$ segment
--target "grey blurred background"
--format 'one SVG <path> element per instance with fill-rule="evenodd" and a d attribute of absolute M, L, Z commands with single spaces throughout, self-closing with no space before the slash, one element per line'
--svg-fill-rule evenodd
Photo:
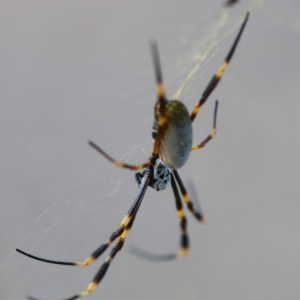
<path fill-rule="evenodd" d="M 0 102 L 0 135 L 1 143 L 0 167 L 0 285 L 1 299 L 25 299 L 28 294 L 44 299 L 64 299 L 84 290 L 105 258 L 106 254 L 90 267 L 83 269 L 46 264 L 23 257 L 13 250 L 17 247 L 39 256 L 60 260 L 83 260 L 115 230 L 132 203 L 138 191 L 133 171 L 117 169 L 87 145 L 87 140 L 92 139 L 116 158 L 135 163 L 146 161 L 152 149 L 151 130 L 155 97 L 154 77 L 148 41 L 154 37 L 158 42 L 167 93 L 170 99 L 192 73 L 180 96 L 190 110 L 225 57 L 247 10 L 251 12 L 250 19 L 235 55 L 222 81 L 194 122 L 194 141 L 199 142 L 211 131 L 214 101 L 220 99 L 217 137 L 204 149 L 193 153 L 180 173 L 184 181 L 193 180 L 208 223 L 204 225 L 198 224 L 187 211 L 192 250 L 186 259 L 168 263 L 148 263 L 128 254 L 128 245 L 134 244 L 156 253 L 174 252 L 178 249 L 179 228 L 171 189 L 160 192 L 148 190 L 133 228 L 123 249 L 117 256 L 102 283 L 87 299 L 300 299 L 299 184 L 299 93 L 300 5 L 298 0 L 242 1 L 228 10 L 222 1 L 201 0 L 193 1 L 73 1 L 0 1 Z"/>

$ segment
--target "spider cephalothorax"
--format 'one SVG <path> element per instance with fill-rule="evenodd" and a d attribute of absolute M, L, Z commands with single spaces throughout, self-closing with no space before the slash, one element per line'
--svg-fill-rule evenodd
<path fill-rule="evenodd" d="M 159 159 L 157 159 L 153 168 L 153 176 L 151 181 L 150 182 L 149 186 L 158 191 L 162 190 L 166 188 L 170 185 L 171 181 L 171 176 L 172 170 L 164 165 L 162 161 Z M 135 174 L 136 180 L 140 188 L 143 183 L 142 182 L 144 175 L 145 170 L 141 173 L 139 172 Z"/>

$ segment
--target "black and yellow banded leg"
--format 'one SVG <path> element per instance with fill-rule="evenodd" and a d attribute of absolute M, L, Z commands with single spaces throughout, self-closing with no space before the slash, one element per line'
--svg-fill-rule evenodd
<path fill-rule="evenodd" d="M 157 118 L 157 126 L 158 124 L 157 135 L 154 144 L 154 146 L 152 154 L 153 157 L 158 157 L 159 155 L 159 147 L 160 143 L 166 123 L 166 119 L 165 114 L 166 104 L 165 89 L 163 83 L 162 74 L 161 70 L 157 44 L 154 40 L 150 44 L 150 48 L 151 50 L 154 67 L 156 81 L 157 91 L 157 101 L 154 109 L 155 113 L 155 118 Z"/>
<path fill-rule="evenodd" d="M 91 141 L 89 141 L 89 145 L 91 146 L 102 155 L 116 166 L 120 168 L 125 168 L 137 171 L 141 170 L 152 164 L 153 165 L 159 156 L 159 148 L 160 144 L 166 125 L 166 119 L 165 114 L 166 106 L 165 89 L 163 85 L 162 73 L 161 70 L 159 57 L 157 43 L 153 40 L 150 45 L 154 67 L 156 81 L 157 97 L 158 98 L 154 109 L 155 111 L 155 118 L 157 118 L 157 123 L 158 127 L 157 129 L 157 133 L 154 144 L 152 153 L 152 157 L 145 163 L 136 165 L 132 165 L 124 163 L 125 162 L 118 161 L 113 158 L 104 151 L 97 145 Z"/>
<path fill-rule="evenodd" d="M 122 249 L 125 241 L 129 233 L 135 219 L 136 214 L 132 216 L 126 228 L 121 235 L 118 240 L 117 244 L 114 246 L 109 255 L 106 259 L 99 270 L 96 274 L 92 282 L 88 285 L 86 289 L 80 293 L 76 295 L 66 299 L 64 300 L 73 300 L 86 296 L 94 291 L 98 285 L 99 285 L 106 273 L 111 263 L 115 257 L 118 252 Z"/>
<path fill-rule="evenodd" d="M 173 191 L 176 205 L 177 215 L 180 221 L 181 235 L 180 243 L 181 245 L 181 250 L 177 253 L 165 254 L 159 255 L 161 254 L 155 254 L 135 246 L 131 246 L 130 250 L 131 254 L 132 254 L 142 259 L 155 262 L 163 262 L 173 260 L 184 257 L 188 254 L 189 246 L 189 240 L 187 230 L 187 220 L 185 216 L 183 207 L 181 199 L 176 183 L 175 179 L 173 174 L 171 174 L 171 184 Z"/>
<path fill-rule="evenodd" d="M 201 108 L 201 106 L 205 103 L 207 99 L 215 88 L 224 74 L 228 66 L 237 46 L 244 29 L 248 20 L 249 16 L 249 12 L 248 11 L 243 22 L 236 38 L 229 52 L 226 57 L 224 62 L 213 77 L 204 91 L 198 103 L 195 105 L 190 117 L 191 121 L 192 122 L 193 122 Z"/>
<path fill-rule="evenodd" d="M 206 139 L 205 139 L 199 144 L 194 145 L 191 147 L 191 151 L 197 150 L 202 148 L 213 138 L 214 138 L 217 132 L 216 125 L 217 116 L 218 104 L 218 100 L 216 100 L 215 105 L 214 114 L 213 125 L 213 129 L 207 137 Z"/>
<path fill-rule="evenodd" d="M 165 97 L 165 89 L 163 85 L 162 72 L 161 73 L 160 61 L 159 57 L 157 44 L 156 41 L 151 41 L 150 46 L 153 62 L 154 66 L 155 76 L 157 87 L 157 93 L 158 101 L 160 105 L 164 105 L 166 100 Z"/>
<path fill-rule="evenodd" d="M 194 216 L 194 217 L 202 223 L 204 223 L 206 222 L 206 218 L 204 217 L 200 211 L 196 211 L 196 210 L 184 185 L 177 171 L 173 169 L 173 173 L 178 184 L 182 195 L 182 197 L 187 206 L 187 207 L 189 210 Z"/>
<path fill-rule="evenodd" d="M 189 248 L 189 240 L 187 230 L 187 219 L 186 219 L 181 199 L 176 183 L 175 178 L 173 174 L 171 174 L 171 184 L 175 199 L 176 207 L 177 211 L 177 215 L 180 221 L 181 237 L 181 250 L 177 253 L 176 258 L 180 258 L 184 257 L 188 254 Z"/>
<path fill-rule="evenodd" d="M 117 237 L 120 237 L 123 233 L 125 229 L 125 227 L 120 227 L 119 229 L 114 232 L 113 233 L 108 240 L 104 243 L 98 248 L 87 258 L 84 261 L 80 262 L 71 262 L 52 260 L 46 259 L 32 255 L 23 251 L 19 249 L 16 249 L 16 251 L 26 256 L 36 260 L 48 263 L 54 264 L 65 265 L 81 267 L 85 267 L 88 266 L 98 259 L 102 253 L 106 252 L 105 251 Z"/>
<path fill-rule="evenodd" d="M 46 259 L 32 255 L 21 250 L 20 249 L 16 249 L 16 251 L 26 256 L 36 260 L 48 263 L 54 264 L 65 265 L 81 267 L 85 267 L 88 266 L 97 260 L 114 241 L 116 238 L 120 238 L 126 231 L 129 225 L 132 218 L 132 216 L 128 215 L 126 215 L 123 220 L 121 224 L 119 229 L 114 232 L 113 233 L 108 240 L 104 243 L 98 248 L 87 258 L 83 261 L 79 262 L 71 262 L 52 260 Z"/>
<path fill-rule="evenodd" d="M 116 160 L 110 156 L 105 152 L 97 145 L 94 142 L 90 141 L 89 140 L 88 144 L 92 147 L 102 155 L 116 166 L 120 168 L 124 168 L 132 170 L 137 171 L 141 170 L 145 168 L 151 164 L 151 160 L 149 159 L 146 163 L 135 165 L 126 164 L 126 163 L 119 161 Z"/>
<path fill-rule="evenodd" d="M 101 281 L 105 275 L 109 267 L 115 256 L 122 248 L 125 240 L 131 228 L 135 218 L 135 214 L 130 220 L 126 228 L 121 228 L 115 232 L 112 236 L 116 235 L 116 232 L 120 233 L 119 235 L 119 239 L 117 243 L 113 248 L 103 264 L 95 276 L 92 282 L 88 285 L 86 289 L 80 293 L 69 298 L 64 299 L 67 300 L 74 300 L 86 296 L 94 291 Z M 104 244 L 100 247 L 91 255 L 92 256 L 81 263 L 79 262 L 71 264 L 72 263 L 63 263 L 38 259 L 44 261 L 48 262 L 61 264 L 68 265 L 68 264 L 76 266 L 87 266 L 94 261 L 96 256 L 99 256 L 104 252 L 100 250 L 102 247 L 106 249 L 109 246 L 103 247 L 106 245 Z M 28 299 L 31 300 L 39 300 L 39 299 L 29 296 Z M 37 258 L 30 255 L 24 254 L 30 257 L 37 259 Z M 111 237 L 109 240 L 113 239 Z M 112 243 L 110 241 L 109 245 Z"/>
<path fill-rule="evenodd" d="M 26 253 L 18 249 L 17 251 L 25 255 L 35 259 L 50 263 L 65 265 L 80 266 L 87 266 L 96 260 L 108 247 L 118 237 L 118 241 L 111 251 L 109 256 L 106 259 L 92 281 L 85 290 L 80 293 L 64 300 L 73 300 L 78 298 L 83 297 L 93 292 L 99 284 L 105 275 L 108 269 L 110 264 L 113 260 L 117 253 L 122 249 L 124 242 L 128 235 L 133 224 L 135 218 L 144 196 L 151 179 L 149 175 L 153 173 L 151 167 L 147 167 L 144 172 L 144 175 L 139 192 L 134 202 L 129 210 L 127 214 L 123 219 L 118 230 L 116 230 L 106 242 L 92 253 L 92 255 L 83 262 L 77 262 L 73 263 L 69 262 L 63 262 L 43 259 Z M 30 296 L 27 298 L 33 300 L 39 300 Z"/>
<path fill-rule="evenodd" d="M 144 177 L 144 184 L 141 189 L 133 204 L 129 210 L 127 214 L 123 219 L 121 223 L 119 228 L 111 235 L 109 239 L 98 248 L 87 258 L 81 262 L 71 262 L 61 261 L 46 259 L 36 256 L 30 254 L 23 251 L 17 248 L 16 251 L 26 256 L 36 260 L 48 263 L 55 264 L 72 266 L 83 267 L 88 266 L 94 262 L 95 260 L 99 258 L 102 253 L 113 243 L 116 238 L 120 238 L 119 239 L 127 233 L 129 225 L 133 217 L 137 212 L 142 201 L 145 192 L 150 180 L 147 173 Z"/>

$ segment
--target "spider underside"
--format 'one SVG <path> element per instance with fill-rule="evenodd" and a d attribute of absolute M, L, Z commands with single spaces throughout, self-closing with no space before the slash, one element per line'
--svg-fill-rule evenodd
<path fill-rule="evenodd" d="M 162 161 L 159 159 L 157 159 L 153 168 L 153 177 L 149 185 L 151 187 L 157 191 L 163 190 L 169 186 L 171 182 L 171 176 L 172 170 L 164 165 Z M 141 188 L 142 184 L 143 184 L 142 179 L 144 178 L 145 174 L 145 170 L 141 173 L 139 172 L 135 174 L 135 177 L 139 187 Z"/>

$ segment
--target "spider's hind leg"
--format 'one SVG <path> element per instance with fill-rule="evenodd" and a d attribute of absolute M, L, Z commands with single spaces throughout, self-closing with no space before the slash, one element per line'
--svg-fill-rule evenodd
<path fill-rule="evenodd" d="M 121 222 L 119 229 L 115 231 L 107 242 L 94 251 L 91 257 L 90 257 L 82 263 L 73 263 L 70 265 L 79 266 L 85 266 L 91 263 L 104 252 L 109 245 L 117 238 L 119 239 L 116 244 L 112 249 L 109 255 L 104 262 L 94 277 L 92 282 L 87 286 L 85 290 L 73 296 L 64 300 L 74 300 L 85 296 L 93 292 L 100 283 L 104 277 L 109 267 L 117 253 L 121 250 L 128 235 L 134 222 L 136 215 L 141 204 L 146 191 L 150 181 L 150 177 L 152 173 L 152 167 L 150 166 L 144 170 L 144 177 L 138 194 L 134 202 L 130 208 L 128 212 Z M 69 264 L 67 263 L 61 263 L 61 262 L 38 259 L 46 262 L 58 264 Z M 30 255 L 26 255 L 32 258 L 39 259 Z M 33 299 L 38 300 L 30 296 L 29 299 Z M 23 254 L 27 254 L 20 251 Z"/>
<path fill-rule="evenodd" d="M 152 253 L 135 246 L 131 246 L 130 251 L 132 254 L 145 260 L 156 262 L 161 262 L 173 260 L 184 257 L 188 254 L 189 250 L 189 241 L 187 229 L 187 220 L 184 211 L 181 199 L 176 183 L 175 176 L 174 177 L 176 171 L 173 170 L 173 175 L 171 172 L 170 178 L 172 188 L 174 194 L 176 207 L 177 215 L 180 221 L 181 236 L 180 241 L 180 250 L 176 253 L 165 254 L 161 255 Z"/>
<path fill-rule="evenodd" d="M 206 223 L 206 219 L 203 215 L 201 211 L 198 211 L 195 207 L 195 206 L 191 200 L 190 196 L 181 179 L 177 171 L 178 170 L 173 170 L 173 173 L 179 186 L 182 196 L 183 199 L 187 206 L 187 207 L 192 214 L 193 214 L 196 219 L 202 223 Z M 200 207 L 200 205 L 198 202 L 198 206 Z"/>

